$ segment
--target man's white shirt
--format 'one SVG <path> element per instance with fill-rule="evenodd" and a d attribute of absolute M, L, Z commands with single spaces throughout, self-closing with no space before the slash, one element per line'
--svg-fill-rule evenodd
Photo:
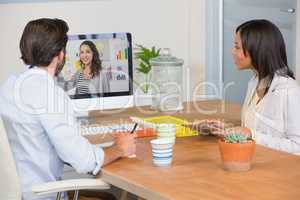
<path fill-rule="evenodd" d="M 83 137 L 79 134 L 79 126 L 74 115 L 74 110 L 70 99 L 67 95 L 55 82 L 52 76 L 45 70 L 35 67 L 22 73 L 9 78 L 0 89 L 0 111 L 5 127 L 16 164 L 18 174 L 21 179 L 23 199 L 28 200 L 33 198 L 31 192 L 31 187 L 40 183 L 59 180 L 62 174 L 64 163 L 68 163 L 74 167 L 77 172 L 82 173 L 92 172 L 93 174 L 97 174 L 101 168 L 104 160 L 104 153 L 102 149 L 91 144 Z M 55 199 L 55 196 L 48 198 L 39 198 L 42 199 Z"/>

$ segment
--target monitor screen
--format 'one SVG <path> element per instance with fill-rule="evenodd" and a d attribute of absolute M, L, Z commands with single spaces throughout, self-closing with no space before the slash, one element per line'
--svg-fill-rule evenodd
<path fill-rule="evenodd" d="M 69 35 L 66 50 L 65 64 L 61 72 L 58 77 L 58 84 L 67 92 L 71 99 L 80 99 L 89 98 L 108 97 L 132 95 L 132 75 L 133 71 L 132 60 L 132 50 L 131 33 L 103 33 L 101 34 Z"/>

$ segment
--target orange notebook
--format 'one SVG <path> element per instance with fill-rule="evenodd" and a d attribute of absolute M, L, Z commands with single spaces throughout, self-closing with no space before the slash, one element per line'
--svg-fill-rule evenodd
<path fill-rule="evenodd" d="M 147 137 L 151 137 L 156 136 L 156 133 L 154 129 L 150 128 L 146 128 L 139 130 L 135 131 L 135 133 L 137 136 L 137 138 Z"/>

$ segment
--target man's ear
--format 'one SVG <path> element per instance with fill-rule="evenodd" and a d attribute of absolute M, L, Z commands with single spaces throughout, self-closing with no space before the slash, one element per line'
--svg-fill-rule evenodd
<path fill-rule="evenodd" d="M 65 54 L 65 50 L 63 49 L 59 52 L 58 57 L 60 61 L 64 59 Z"/>

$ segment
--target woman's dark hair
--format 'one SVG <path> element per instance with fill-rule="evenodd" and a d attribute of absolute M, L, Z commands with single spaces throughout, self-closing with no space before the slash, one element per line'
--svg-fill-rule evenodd
<path fill-rule="evenodd" d="M 66 22 L 59 19 L 54 19 L 43 18 L 31 21 L 25 26 L 20 42 L 21 59 L 23 60 L 25 64 L 33 66 L 37 66 L 44 67 L 49 65 L 54 57 L 58 55 L 60 51 L 65 49 L 67 43 L 68 37 L 67 39 L 68 26 Z"/>
<path fill-rule="evenodd" d="M 89 46 L 89 47 L 92 51 L 93 52 L 93 56 L 91 65 L 91 69 L 92 77 L 96 77 L 94 76 L 99 75 L 101 68 L 102 70 L 102 65 L 101 61 L 99 57 L 99 53 L 97 49 L 95 44 L 92 41 L 86 40 L 81 43 L 80 47 L 81 49 L 81 46 L 85 45 Z M 82 62 L 80 59 L 81 64 L 82 66 Z"/>
<path fill-rule="evenodd" d="M 258 73 L 258 77 L 259 81 L 263 79 L 267 81 L 266 89 L 265 94 L 267 93 L 275 74 L 275 73 L 282 76 L 294 78 L 293 72 L 289 69 L 287 61 L 286 49 L 283 37 L 278 27 L 269 21 L 261 19 L 263 20 L 254 20 L 248 21 L 242 24 L 236 28 L 236 33 L 239 32 L 241 40 L 243 51 L 245 55 L 248 54 L 252 61 L 252 65 Z"/>

